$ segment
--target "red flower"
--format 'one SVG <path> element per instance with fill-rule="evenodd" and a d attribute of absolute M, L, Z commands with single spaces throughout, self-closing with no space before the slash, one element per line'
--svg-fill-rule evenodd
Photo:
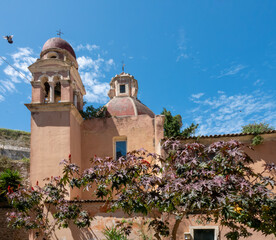
<path fill-rule="evenodd" d="M 37 187 L 38 185 L 38 180 L 36 183 Z"/>
<path fill-rule="evenodd" d="M 34 191 L 34 189 L 35 188 L 31 187 L 32 191 Z"/>
<path fill-rule="evenodd" d="M 70 161 L 71 159 L 71 154 L 69 154 L 69 156 L 68 157 Z"/>
<path fill-rule="evenodd" d="M 141 161 L 142 164 L 146 164 L 146 165 L 150 166 L 150 163 L 148 161 L 144 160 Z"/>

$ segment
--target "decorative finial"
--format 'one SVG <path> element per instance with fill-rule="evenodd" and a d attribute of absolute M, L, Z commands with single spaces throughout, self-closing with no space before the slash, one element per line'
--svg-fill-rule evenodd
<path fill-rule="evenodd" d="M 59 37 L 60 38 L 61 38 L 61 34 L 65 34 L 60 31 L 62 30 L 58 30 L 57 33 L 57 34 Z"/>
<path fill-rule="evenodd" d="M 124 61 L 122 61 L 122 72 L 124 72 L 124 68 L 125 66 Z"/>

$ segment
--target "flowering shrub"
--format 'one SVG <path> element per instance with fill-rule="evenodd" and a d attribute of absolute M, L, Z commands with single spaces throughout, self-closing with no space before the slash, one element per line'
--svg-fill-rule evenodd
<path fill-rule="evenodd" d="M 236 141 L 222 142 L 217 142 L 207 146 L 197 143 L 191 143 L 183 145 L 177 141 L 168 140 L 164 144 L 165 156 L 159 156 L 148 152 L 142 149 L 130 152 L 124 157 L 118 159 L 94 157 L 90 167 L 82 172 L 78 166 L 70 161 L 64 160 L 64 175 L 60 178 L 53 178 L 42 188 L 36 186 L 34 190 L 21 190 L 16 193 L 8 194 L 17 211 L 9 216 L 10 224 L 17 227 L 23 227 L 31 229 L 37 229 L 38 233 L 48 237 L 54 227 L 67 227 L 70 220 L 80 227 L 89 226 L 90 220 L 87 213 L 81 210 L 81 205 L 69 203 L 64 200 L 67 193 L 65 186 L 69 186 L 73 188 L 82 188 L 86 191 L 91 190 L 93 195 L 106 200 L 111 212 L 120 209 L 129 214 L 139 213 L 151 217 L 149 225 L 155 232 L 156 239 L 169 235 L 171 239 L 175 239 L 179 225 L 184 217 L 193 216 L 198 216 L 199 220 L 207 222 L 212 221 L 230 229 L 226 235 L 227 239 L 237 239 L 249 236 L 248 227 L 266 234 L 276 234 L 276 200 L 275 195 L 271 190 L 274 186 L 274 180 L 270 177 L 266 177 L 262 174 L 253 172 L 249 165 L 252 161 L 242 149 L 242 144 Z M 175 221 L 171 230 L 167 221 L 163 220 L 164 214 L 174 216 Z M 54 218 L 56 222 L 52 223 L 47 218 L 48 212 L 52 205 L 55 211 Z M 276 165 L 270 164 L 265 166 L 264 171 L 274 171 Z M 45 205 L 47 211 L 42 211 Z"/>
<path fill-rule="evenodd" d="M 34 231 L 36 237 L 42 237 L 42 239 L 50 239 L 53 233 L 56 228 L 67 228 L 70 221 L 71 221 L 79 227 L 85 227 L 90 225 L 90 218 L 87 212 L 82 210 L 80 204 L 76 203 L 72 203 L 64 199 L 68 194 L 68 193 L 65 187 L 62 183 L 60 177 L 51 177 L 51 179 L 47 179 L 45 184 L 42 188 L 37 184 L 29 189 L 19 188 L 16 192 L 9 191 L 8 197 L 12 205 L 16 210 L 7 214 L 8 224 L 14 228 L 23 228 Z M 51 212 L 54 220 L 49 219 Z"/>

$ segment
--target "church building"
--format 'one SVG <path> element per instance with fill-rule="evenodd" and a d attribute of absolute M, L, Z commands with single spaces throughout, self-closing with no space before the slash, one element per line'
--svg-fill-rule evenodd
<path fill-rule="evenodd" d="M 79 111 L 83 109 L 83 97 L 86 93 L 78 69 L 75 52 L 69 43 L 59 37 L 49 39 L 44 45 L 39 59 L 28 68 L 32 74 L 32 102 L 26 105 L 31 112 L 31 167 L 30 171 L 31 183 L 35 184 L 38 180 L 41 184 L 43 179 L 50 176 L 61 176 L 63 167 L 58 164 L 63 159 L 67 159 L 70 153 L 72 161 L 84 169 L 89 167 L 90 159 L 95 155 L 102 157 L 112 156 L 117 158 L 129 151 L 144 148 L 151 152 L 160 153 L 160 143 L 163 136 L 163 127 L 164 117 L 156 115 L 146 106 L 137 99 L 138 87 L 138 81 L 130 74 L 123 72 L 111 79 L 109 94 L 110 100 L 106 105 L 108 117 L 84 120 Z M 70 199 L 74 199 L 78 195 L 82 199 L 90 199 L 87 193 L 74 190 L 70 194 Z"/>
<path fill-rule="evenodd" d="M 74 50 L 69 43 L 59 37 L 48 39 L 42 49 L 39 59 L 29 67 L 32 77 L 32 102 L 24 105 L 31 111 L 31 126 L 30 181 L 33 186 L 38 181 L 41 186 L 45 178 L 53 176 L 61 176 L 63 167 L 59 163 L 70 155 L 73 163 L 77 164 L 83 170 L 89 167 L 91 158 L 95 155 L 102 157 L 111 156 L 115 159 L 126 154 L 126 152 L 142 148 L 161 155 L 161 145 L 164 138 L 164 116 L 155 114 L 145 105 L 137 99 L 138 87 L 138 82 L 133 75 L 123 72 L 114 76 L 111 80 L 108 95 L 110 99 L 106 106 L 108 117 L 102 118 L 84 119 L 80 113 L 84 104 L 83 97 L 87 94 L 78 70 L 78 64 Z M 82 191 L 78 189 L 70 189 L 69 200 L 74 200 L 78 195 L 85 208 L 95 217 L 90 228 L 83 230 L 78 229 L 74 226 L 64 229 L 58 230 L 55 235 L 57 240 L 82 240 L 103 239 L 102 231 L 106 225 L 114 223 L 116 219 L 121 219 L 126 216 L 121 212 L 108 213 L 101 207 L 102 203 L 92 198 L 91 193 Z M 223 237 L 225 233 L 220 233 L 219 226 L 211 224 L 207 226 L 201 226 L 192 219 L 186 219 L 179 225 L 178 240 L 191 239 L 197 240 L 196 234 L 200 234 L 211 240 L 227 239 Z M 254 151 L 249 150 L 248 154 L 255 160 L 254 169 L 258 171 L 265 162 L 275 162 L 276 150 L 276 131 L 272 131 L 262 135 L 265 143 L 256 147 Z M 230 134 L 215 136 L 202 136 L 199 141 L 207 145 L 218 140 L 227 140 L 235 139 L 250 145 L 252 134 Z M 247 240 L 260 239 L 276 239 L 271 235 L 266 237 L 257 232 Z M 131 239 L 139 239 L 139 230 L 137 226 L 131 235 Z M 194 138 L 180 140 L 184 143 L 194 141 Z"/>

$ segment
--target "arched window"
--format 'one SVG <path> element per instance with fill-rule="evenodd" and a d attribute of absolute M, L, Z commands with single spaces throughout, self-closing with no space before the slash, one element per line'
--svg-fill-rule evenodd
<path fill-rule="evenodd" d="M 44 84 L 45 95 L 44 98 L 44 103 L 48 103 L 50 99 L 50 86 L 47 80 Z"/>
<path fill-rule="evenodd" d="M 48 82 L 48 76 L 44 75 L 40 77 L 39 80 L 41 83 L 41 85 L 44 90 L 44 103 L 48 103 L 50 100 L 50 86 Z"/>
<path fill-rule="evenodd" d="M 57 75 L 53 77 L 53 81 L 55 82 L 54 93 L 54 102 L 60 102 L 61 100 L 61 86 L 60 81 L 61 77 L 58 75 Z"/>
<path fill-rule="evenodd" d="M 61 98 L 61 86 L 60 82 L 57 82 L 55 85 L 54 91 L 55 101 L 56 102 L 60 102 Z"/>

